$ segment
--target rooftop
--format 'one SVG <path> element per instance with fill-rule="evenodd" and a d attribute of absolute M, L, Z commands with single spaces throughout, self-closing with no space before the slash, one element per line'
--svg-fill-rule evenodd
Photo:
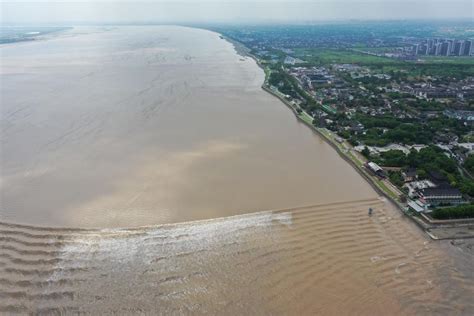
<path fill-rule="evenodd" d="M 426 197 L 431 196 L 457 196 L 461 197 L 462 196 L 460 191 L 456 188 L 450 187 L 437 187 L 433 188 L 426 188 L 422 190 L 422 194 Z"/>

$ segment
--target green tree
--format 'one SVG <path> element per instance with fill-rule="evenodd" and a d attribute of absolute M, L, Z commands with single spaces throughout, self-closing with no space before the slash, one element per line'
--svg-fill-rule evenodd
<path fill-rule="evenodd" d="M 368 159 L 370 159 L 370 151 L 366 145 L 363 150 L 361 152 L 362 155 Z"/>
<path fill-rule="evenodd" d="M 432 212 L 431 216 L 436 219 L 448 219 L 469 218 L 473 218 L 474 216 L 474 204 L 470 204 L 468 205 L 461 205 L 454 207 L 443 208 L 437 209 Z"/>
<path fill-rule="evenodd" d="M 401 172 L 397 171 L 389 171 L 389 178 L 392 183 L 399 187 L 402 187 L 404 183 L 404 181 Z"/>
<path fill-rule="evenodd" d="M 474 154 L 470 154 L 472 155 L 468 156 L 463 165 L 465 169 L 467 169 L 470 173 L 474 175 Z"/>

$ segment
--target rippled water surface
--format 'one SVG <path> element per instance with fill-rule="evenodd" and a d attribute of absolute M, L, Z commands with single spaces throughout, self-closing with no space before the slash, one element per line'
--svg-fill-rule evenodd
<path fill-rule="evenodd" d="M 466 247 L 454 247 L 448 242 L 432 242 L 391 204 L 378 196 L 337 154 L 306 127 L 298 123 L 286 107 L 260 89 L 264 74 L 253 61 L 237 55 L 231 45 L 209 31 L 169 26 L 164 27 L 78 28 L 35 42 L 2 46 L 1 98 L 0 313 L 90 314 L 185 314 L 254 315 L 259 314 L 324 315 L 474 315 L 474 286 L 473 257 Z M 373 216 L 366 215 L 370 206 L 375 210 Z"/>
<path fill-rule="evenodd" d="M 311 314 L 334 315 L 471 315 L 474 310 L 473 292 L 472 257 L 449 245 L 429 240 L 403 216 L 379 198 L 343 203 L 336 203 L 297 209 L 257 213 L 197 222 L 130 229 L 77 230 L 71 229 L 49 229 L 0 223 L 0 312 L 18 312 L 71 313 L 76 312 L 134 314 L 138 312 L 172 314 Z M 373 217 L 366 216 L 368 206 L 375 208 Z"/>

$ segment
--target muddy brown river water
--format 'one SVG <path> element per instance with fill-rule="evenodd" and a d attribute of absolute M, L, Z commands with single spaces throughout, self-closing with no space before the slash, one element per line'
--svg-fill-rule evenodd
<path fill-rule="evenodd" d="M 395 315 L 404 314 L 470 315 L 474 313 L 474 274 L 472 254 L 447 242 L 433 242 L 370 187 L 333 149 L 298 121 L 283 104 L 259 88 L 265 76 L 252 59 L 237 55 L 232 45 L 210 31 L 173 26 L 76 28 L 32 42 L 1 45 L 1 102 L 0 299 L 0 313 L 72 313 L 253 314 Z M 372 217 L 367 216 L 368 207 L 376 209 Z"/>

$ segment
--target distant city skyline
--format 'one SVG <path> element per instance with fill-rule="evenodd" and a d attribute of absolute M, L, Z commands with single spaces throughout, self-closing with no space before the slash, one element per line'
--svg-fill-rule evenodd
<path fill-rule="evenodd" d="M 336 20 L 384 20 L 407 19 L 472 19 L 474 15 L 474 1 L 466 0 L 436 1 L 424 0 L 409 1 L 405 0 L 370 0 L 360 1 L 342 0 L 334 1 L 324 0 L 320 1 L 282 0 L 278 1 L 262 0 L 254 1 L 240 0 L 225 0 L 221 1 L 213 0 L 201 1 L 195 0 L 167 1 L 138 1 L 124 0 L 120 1 L 106 0 L 93 1 L 89 0 L 55 1 L 8 1 L 0 1 L 2 24 L 16 24 L 47 23 L 51 24 L 72 23 L 223 23 L 303 23 Z"/>

